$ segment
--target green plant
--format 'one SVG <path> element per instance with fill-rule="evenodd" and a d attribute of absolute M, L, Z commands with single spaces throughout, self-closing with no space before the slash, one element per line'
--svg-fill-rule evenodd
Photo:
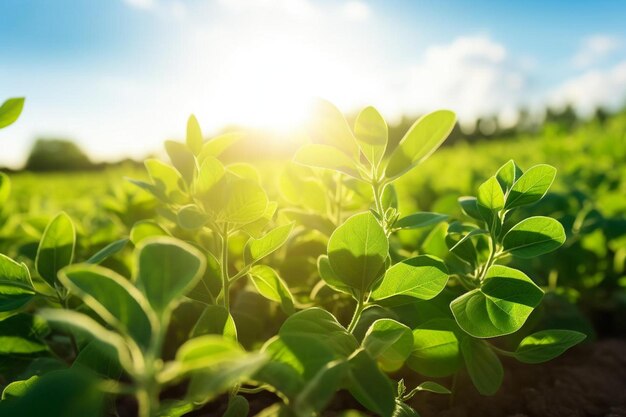
<path fill-rule="evenodd" d="M 346 391 L 367 410 L 379 416 L 416 416 L 411 405 L 420 391 L 449 395 L 450 389 L 428 379 L 455 377 L 466 371 L 479 392 L 489 396 L 499 389 L 504 371 L 499 356 L 509 356 L 526 363 L 540 363 L 552 358 L 585 339 L 583 334 L 568 330 L 534 330 L 530 317 L 545 292 L 514 263 L 516 259 L 530 259 L 558 249 L 566 238 L 561 224 L 550 217 L 527 216 L 524 208 L 543 199 L 557 172 L 549 165 L 537 165 L 524 172 L 511 160 L 478 188 L 477 196 L 459 199 L 464 216 L 425 211 L 403 212 L 397 191 L 413 169 L 423 163 L 441 144 L 456 125 L 454 113 L 440 110 L 420 118 L 394 148 L 389 145 L 387 124 L 375 109 L 368 107 L 358 115 L 353 129 L 331 103 L 320 102 L 311 142 L 298 151 L 279 179 L 279 194 L 261 181 L 262 175 L 251 164 L 227 163 L 222 153 L 241 137 L 230 133 L 205 141 L 194 116 L 189 119 L 185 144 L 168 140 L 165 145 L 171 165 L 152 158 L 145 163 L 150 180 L 131 180 L 148 193 L 137 196 L 122 189 L 104 205 L 129 228 L 96 251 L 76 238 L 87 235 L 63 213 L 46 224 L 34 219 L 21 227 L 38 237 L 35 254 L 27 243 L 14 258 L 0 256 L 0 311 L 0 335 L 12 342 L 0 345 L 0 364 L 12 382 L 4 390 L 0 413 L 38 415 L 49 409 L 60 416 L 115 414 L 117 397 L 135 397 L 141 417 L 183 415 L 216 399 L 224 416 L 249 415 L 248 398 L 271 391 L 280 399 L 258 415 L 310 417 L 323 414 L 339 392 Z M 33 397 L 65 381 L 70 389 L 47 401 L 33 401 Z M 411 373 L 421 382 L 408 387 L 403 378 Z M 37 359 L 46 359 L 46 371 L 38 371 Z M 419 245 L 406 245 L 406 238 L 420 237 Z M 10 355 L 20 357 L 18 362 L 3 361 Z"/>

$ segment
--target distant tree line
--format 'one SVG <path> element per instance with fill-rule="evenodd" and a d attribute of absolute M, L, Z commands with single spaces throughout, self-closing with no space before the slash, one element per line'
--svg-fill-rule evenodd
<path fill-rule="evenodd" d="M 487 140 L 498 140 L 516 137 L 520 135 L 535 135 L 540 134 L 548 129 L 552 132 L 561 133 L 570 132 L 582 123 L 589 122 L 589 118 L 581 118 L 570 105 L 560 110 L 548 108 L 542 121 L 525 110 L 520 110 L 516 122 L 511 125 L 503 126 L 495 115 L 478 118 L 472 126 L 461 129 L 458 124 L 444 145 L 448 146 L 460 141 L 473 142 Z M 99 170 L 123 164 L 142 164 L 142 162 L 126 159 L 111 163 L 106 162 L 94 163 L 78 145 L 70 140 L 59 138 L 41 138 L 34 143 L 23 169 L 34 172 Z M 272 137 L 272 133 L 259 130 L 243 130 L 247 139 L 230 149 L 228 153 L 239 160 L 244 159 L 253 160 L 261 158 L 281 157 L 292 154 L 301 144 L 303 138 L 278 140 Z M 404 116 L 399 123 L 389 126 L 389 140 L 391 149 L 398 143 L 416 118 Z M 592 121 L 602 124 L 615 113 L 599 107 L 593 116 Z M 352 115 L 348 121 L 352 124 L 357 115 Z M 229 129 L 241 130 L 234 126 Z"/>

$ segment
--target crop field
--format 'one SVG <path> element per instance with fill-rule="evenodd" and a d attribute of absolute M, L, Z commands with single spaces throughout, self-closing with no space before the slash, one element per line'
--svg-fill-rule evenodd
<path fill-rule="evenodd" d="M 232 149 L 255 141 L 254 136 L 230 133 L 207 138 L 194 115 L 180 129 L 182 140 L 164 142 L 164 157 L 95 171 L 0 174 L 0 416 L 160 416 L 374 416 L 502 415 L 605 415 L 622 401 L 611 393 L 624 388 L 624 363 L 619 354 L 626 325 L 626 112 L 586 121 L 566 130 L 546 122 L 539 131 L 491 141 L 444 143 L 458 122 L 453 111 L 439 110 L 425 114 L 392 141 L 386 121 L 374 107 L 366 107 L 349 121 L 332 103 L 318 99 L 310 139 L 288 155 L 242 163 Z M 562 407 L 550 414 L 525 396 L 536 385 Z M 583 404 L 584 382 L 575 380 L 580 364 L 588 364 L 596 398 Z M 16 121 L 24 103 L 17 100 L 0 107 L 0 128 Z M 549 379 L 557 372 L 574 396 L 559 403 L 560 387 Z"/>

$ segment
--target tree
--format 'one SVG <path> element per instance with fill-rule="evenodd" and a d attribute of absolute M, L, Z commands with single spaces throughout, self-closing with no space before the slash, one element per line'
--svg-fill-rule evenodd
<path fill-rule="evenodd" d="M 35 143 L 26 162 L 25 169 L 31 171 L 73 171 L 89 169 L 93 167 L 92 163 L 83 151 L 74 143 L 70 141 L 61 139 L 38 139 Z"/>

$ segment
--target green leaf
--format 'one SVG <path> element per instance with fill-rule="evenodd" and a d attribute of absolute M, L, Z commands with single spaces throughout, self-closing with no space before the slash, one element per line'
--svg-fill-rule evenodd
<path fill-rule="evenodd" d="M 233 132 L 229 133 L 226 133 L 213 138 L 206 142 L 205 142 L 199 155 L 198 156 L 199 161 L 201 162 L 209 156 L 217 158 L 226 150 L 238 141 L 242 139 L 243 135 L 237 132 Z"/>
<path fill-rule="evenodd" d="M 565 232 L 563 226 L 556 220 L 548 217 L 536 216 L 523 220 L 511 228 L 506 234 L 503 239 L 503 246 L 505 250 L 515 256 L 526 259 L 545 254 L 553 251 L 560 247 L 565 241 Z"/>
<path fill-rule="evenodd" d="M 394 265 L 387 270 L 380 284 L 372 293 L 372 299 L 379 300 L 399 295 L 405 295 L 424 300 L 428 300 L 433 298 L 442 291 L 448 280 L 448 272 L 444 262 L 437 258 L 427 255 L 423 255 L 404 260 Z"/>
<path fill-rule="evenodd" d="M 413 346 L 413 336 L 411 330 L 406 326 L 392 319 L 378 319 L 369 328 L 363 340 L 362 345 L 372 358 L 377 359 L 383 370 L 388 372 L 392 372 L 400 369 L 411 353 Z"/>
<path fill-rule="evenodd" d="M 298 150 L 294 157 L 294 162 L 308 167 L 328 169 L 346 174 L 355 178 L 359 179 L 360 175 L 353 160 L 348 156 L 333 146 L 318 144 L 306 144 Z"/>
<path fill-rule="evenodd" d="M 284 311 L 288 314 L 294 313 L 294 304 L 293 297 L 286 284 L 279 276 L 277 272 L 271 267 L 264 265 L 256 265 L 250 269 L 249 277 L 259 293 L 267 299 L 280 303 Z"/>
<path fill-rule="evenodd" d="M 293 227 L 293 223 L 292 223 L 274 228 L 259 239 L 250 239 L 246 245 L 245 253 L 246 257 L 246 263 L 250 263 L 255 262 L 267 256 L 282 246 L 288 239 Z"/>
<path fill-rule="evenodd" d="M 30 301 L 35 295 L 35 293 L 29 271 L 25 264 L 16 262 L 4 255 L 0 254 L 0 312 L 10 311 L 20 308 Z"/>
<path fill-rule="evenodd" d="M 410 356 L 407 360 L 407 364 L 409 368 L 427 377 L 443 377 L 453 374 L 459 368 L 461 361 L 459 342 L 456 332 L 457 328 L 453 320 L 449 319 L 434 319 L 428 321 L 420 326 L 413 330 L 413 349 Z"/>
<path fill-rule="evenodd" d="M 188 148 L 196 155 L 198 155 L 202 149 L 203 145 L 203 138 L 200 126 L 195 116 L 191 115 L 188 120 L 187 127 L 186 143 Z"/>
<path fill-rule="evenodd" d="M 176 239 L 165 237 L 144 239 L 138 246 L 136 252 L 136 285 L 141 289 L 156 312 L 161 315 L 172 308 L 179 302 L 184 295 L 196 285 L 201 278 L 205 270 L 206 262 L 204 255 L 194 247 Z"/>
<path fill-rule="evenodd" d="M 452 131 L 456 122 L 456 117 L 453 112 L 446 110 L 440 110 L 428 114 L 422 117 L 415 122 L 399 143 L 397 148 L 392 152 L 385 171 L 385 176 L 390 179 L 395 179 L 407 172 L 421 163 L 431 155 L 436 150 Z"/>
<path fill-rule="evenodd" d="M 194 192 L 201 198 L 213 188 L 224 176 L 226 172 L 226 169 L 222 163 L 214 157 L 208 156 L 203 161 L 198 172 L 198 174 L 194 184 Z"/>
<path fill-rule="evenodd" d="M 498 169 L 495 176 L 504 192 L 508 193 L 513 185 L 519 178 L 523 173 L 513 160 L 510 160 Z"/>
<path fill-rule="evenodd" d="M 362 294 L 370 290 L 382 274 L 385 261 L 388 255 L 389 243 L 384 231 L 374 216 L 370 212 L 353 215 L 333 232 L 328 243 L 328 257 L 330 265 L 336 276 L 343 282 Z"/>
<path fill-rule="evenodd" d="M 59 279 L 64 286 L 69 289 L 71 293 L 79 297 L 88 306 L 108 323 L 124 333 L 129 335 L 141 346 L 145 349 L 149 346 L 152 330 L 149 314 L 150 309 L 144 296 L 127 279 L 108 269 L 96 265 L 82 264 L 77 264 L 65 268 L 59 272 Z"/>
<path fill-rule="evenodd" d="M 187 400 L 196 403 L 204 403 L 212 399 L 219 394 L 231 389 L 244 380 L 249 378 L 257 372 L 267 361 L 267 357 L 262 354 L 248 354 L 238 359 L 231 361 L 225 361 L 210 368 L 194 372 L 192 375 L 187 393 Z"/>
<path fill-rule="evenodd" d="M 305 378 L 310 378 L 330 360 L 346 358 L 356 350 L 358 344 L 354 336 L 347 332 L 345 328 L 339 324 L 333 315 L 326 311 L 319 308 L 311 308 L 297 312 L 292 315 L 284 322 L 279 331 L 279 336 L 292 357 L 300 363 Z"/>
<path fill-rule="evenodd" d="M 541 331 L 531 334 L 523 339 L 514 353 L 514 357 L 521 362 L 533 364 L 545 362 L 557 357 L 570 348 L 580 343 L 586 338 L 585 334 L 576 331 L 555 329 Z"/>
<path fill-rule="evenodd" d="M 169 233 L 162 227 L 157 223 L 151 220 L 143 220 L 134 224 L 131 230 L 130 235 L 130 239 L 132 243 L 136 246 L 145 239 L 153 237 L 164 236 L 169 236 Z"/>
<path fill-rule="evenodd" d="M 4 416 L 53 417 L 104 417 L 105 402 L 99 381 L 91 374 L 72 369 L 54 371 L 40 377 L 17 397 L 0 402 L 0 415 Z"/>
<path fill-rule="evenodd" d="M 423 391 L 440 394 L 451 394 L 451 391 L 447 388 L 435 382 L 430 381 L 426 381 L 418 385 L 415 389 L 418 391 Z"/>
<path fill-rule="evenodd" d="M 467 333 L 478 338 L 496 337 L 512 333 L 520 329 L 534 308 L 538 306 L 543 296 L 543 291 L 529 278 L 519 270 L 499 265 L 493 265 L 488 270 L 480 288 L 475 289 L 455 299 L 450 305 L 453 314 L 459 326 Z"/>
<path fill-rule="evenodd" d="M 166 203 L 183 204 L 187 199 L 181 187 L 184 183 L 182 176 L 174 167 L 156 159 L 147 159 L 144 164 L 153 183 L 155 192 L 157 197 Z"/>
<path fill-rule="evenodd" d="M 346 284 L 336 276 L 330 265 L 330 262 L 327 255 L 320 255 L 317 262 L 318 272 L 323 281 L 330 287 L 336 291 L 337 291 L 349 294 L 353 294 L 352 288 Z"/>
<path fill-rule="evenodd" d="M 402 229 L 413 229 L 426 227 L 437 224 L 444 221 L 448 219 L 448 215 L 436 213 L 426 212 L 417 212 L 404 217 L 399 219 L 394 225 L 395 228 Z"/>
<path fill-rule="evenodd" d="M 0 129 L 4 128 L 10 125 L 16 121 L 22 112 L 25 99 L 23 98 L 12 98 L 5 101 L 0 108 Z"/>
<path fill-rule="evenodd" d="M 372 107 L 367 107 L 360 112 L 356 119 L 354 131 L 357 142 L 362 152 L 373 167 L 377 167 L 380 163 L 384 155 L 388 140 L 388 128 L 386 122 L 377 110 Z"/>
<path fill-rule="evenodd" d="M 314 116 L 312 121 L 313 131 L 312 133 L 316 142 L 321 143 L 335 147 L 348 156 L 353 160 L 358 160 L 359 148 L 355 138 L 346 120 L 343 115 L 334 105 L 327 101 L 319 99 L 315 101 L 312 112 Z"/>
<path fill-rule="evenodd" d="M 206 211 L 210 214 L 213 220 L 218 223 L 232 223 L 238 225 L 243 225 L 254 221 L 262 217 L 265 213 L 268 204 L 268 200 L 264 190 L 257 182 L 249 179 L 243 179 L 233 174 L 226 174 L 222 180 L 215 185 L 202 201 Z"/>
<path fill-rule="evenodd" d="M 102 262 L 117 253 L 121 252 L 126 246 L 129 240 L 128 238 L 123 238 L 109 244 L 88 259 L 85 263 L 92 264 L 98 264 Z"/>
<path fill-rule="evenodd" d="M 36 257 L 36 269 L 39 274 L 48 284 L 54 288 L 57 278 L 58 271 L 64 267 L 72 263 L 75 248 L 76 240 L 74 225 L 69 216 L 65 213 L 59 213 L 47 226 L 40 241 Z"/>
<path fill-rule="evenodd" d="M 461 343 L 461 349 L 468 373 L 474 385 L 482 395 L 492 395 L 496 393 L 502 384 L 504 372 L 500 360 L 485 341 L 474 339 L 470 337 L 465 337 Z"/>
<path fill-rule="evenodd" d="M 101 376 L 114 379 L 118 379 L 122 376 L 123 370 L 118 360 L 117 351 L 112 347 L 98 340 L 92 340 L 81 348 L 71 367 L 75 369 L 87 369 L 95 372 Z"/>
<path fill-rule="evenodd" d="M 202 228 L 210 220 L 208 215 L 203 212 L 199 207 L 194 204 L 192 204 L 181 207 L 177 214 L 177 223 L 182 229 L 189 230 L 196 230 Z"/>
<path fill-rule="evenodd" d="M 47 328 L 44 321 L 39 318 L 26 314 L 17 314 L 0 321 L 0 355 L 31 354 L 43 352 L 48 350 L 47 345 L 43 341 Z"/>
<path fill-rule="evenodd" d="M 555 179 L 556 173 L 556 169 L 549 165 L 543 164 L 534 166 L 528 170 L 514 183 L 509 192 L 506 203 L 506 209 L 510 209 L 539 201 L 545 195 Z"/>
<path fill-rule="evenodd" d="M 175 141 L 167 140 L 165 143 L 165 148 L 172 164 L 185 180 L 187 184 L 190 184 L 193 180 L 196 169 L 196 163 L 193 152 L 184 144 Z"/>
<path fill-rule="evenodd" d="M 334 395 L 341 387 L 349 371 L 349 363 L 343 359 L 328 363 L 310 380 L 305 385 L 293 401 L 293 409 L 297 416 L 306 417 L 317 415 L 326 407 Z"/>
<path fill-rule="evenodd" d="M 57 325 L 66 330 L 77 333 L 81 336 L 95 340 L 108 346 L 116 351 L 119 362 L 125 370 L 133 371 L 134 364 L 129 353 L 128 346 L 123 337 L 116 333 L 106 329 L 93 319 L 86 315 L 74 311 L 48 308 L 40 309 L 38 313 L 44 320 Z"/>
<path fill-rule="evenodd" d="M 229 400 L 228 407 L 226 411 L 222 417 L 248 417 L 250 408 L 249 404 L 246 398 L 240 395 L 236 395 L 236 396 Z"/>
<path fill-rule="evenodd" d="M 458 201 L 461 207 L 463 212 L 467 215 L 477 220 L 483 221 L 483 218 L 478 209 L 478 202 L 476 197 L 466 196 L 462 196 L 464 197 L 459 197 Z"/>
<path fill-rule="evenodd" d="M 379 416 L 386 417 L 391 417 L 395 408 L 395 394 L 391 382 L 385 374 L 381 372 L 376 363 L 365 350 L 360 349 L 349 358 L 350 367 L 349 372 L 349 384 L 348 389 L 355 399 L 366 408 Z"/>
<path fill-rule="evenodd" d="M 496 177 L 491 177 L 481 185 L 478 190 L 477 200 L 479 208 L 483 207 L 493 212 L 496 212 L 500 210 L 504 207 L 504 195 L 501 187 Z"/>
<path fill-rule="evenodd" d="M 176 354 L 176 360 L 172 365 L 176 370 L 177 377 L 187 373 L 210 368 L 228 362 L 232 362 L 245 357 L 246 353 L 237 342 L 232 339 L 217 335 L 204 335 L 190 340 L 181 345 Z M 163 374 L 171 372 L 166 369 Z"/>
<path fill-rule="evenodd" d="M 222 335 L 233 340 L 237 340 L 237 332 L 234 320 L 227 310 L 224 307 L 216 305 L 207 305 L 190 333 L 191 338 L 208 334 L 213 334 Z"/>
<path fill-rule="evenodd" d="M 4 389 L 2 393 L 2 401 L 23 397 L 39 378 L 39 376 L 35 375 L 25 380 L 15 381 L 7 385 Z"/>

